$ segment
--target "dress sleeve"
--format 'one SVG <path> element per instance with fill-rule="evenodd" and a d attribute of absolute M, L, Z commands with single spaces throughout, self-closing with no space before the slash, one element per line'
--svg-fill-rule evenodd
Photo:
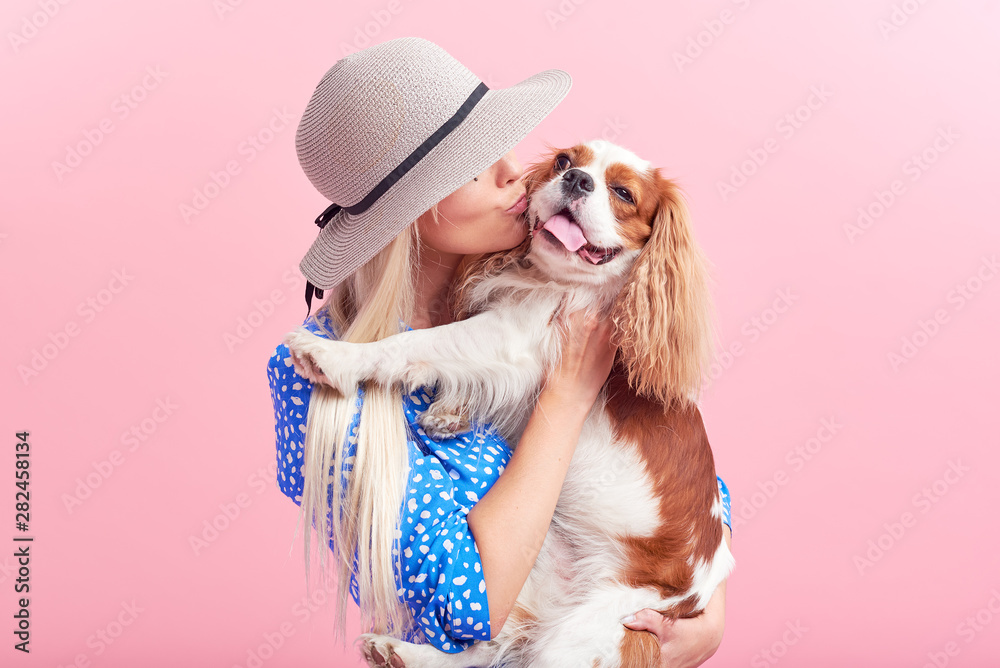
<path fill-rule="evenodd" d="M 481 493 L 479 478 L 485 473 L 463 457 L 451 456 L 443 445 L 434 454 L 426 453 L 417 446 L 412 451 L 410 483 L 401 517 L 401 543 L 403 568 L 402 595 L 427 641 L 441 651 L 449 653 L 461 652 L 476 642 L 490 640 L 491 632 L 486 585 L 479 550 L 468 527 L 467 515 Z M 499 472 L 485 475 L 491 486 Z"/>
<path fill-rule="evenodd" d="M 306 419 L 312 387 L 311 383 L 297 374 L 292 366 L 288 347 L 281 343 L 275 350 L 268 362 L 268 375 L 275 420 L 277 471 L 277 483 L 281 492 L 300 505 L 303 486 L 303 479 L 300 471 L 303 460 L 303 447 L 305 435 Z"/>
<path fill-rule="evenodd" d="M 307 417 L 312 388 L 311 382 L 298 374 L 292 364 L 288 347 L 283 343 L 278 345 L 268 362 L 268 377 L 275 419 L 276 452 L 277 464 L 276 477 L 279 490 L 301 507 L 304 481 L 301 471 L 303 460 Z M 363 398 L 363 390 L 359 388 L 356 400 L 356 412 L 351 424 L 346 456 L 351 459 L 360 416 L 359 412 Z M 356 572 L 352 572 L 349 590 L 356 603 L 359 599 Z M 303 326 L 321 336 L 325 335 L 312 320 L 307 320 Z M 347 464 L 343 473 L 345 479 L 351 468 Z M 330 545 L 331 549 L 335 546 L 331 538 Z"/>
<path fill-rule="evenodd" d="M 732 531 L 731 514 L 731 505 L 729 489 L 728 488 L 721 477 L 717 476 L 719 488 L 723 503 L 723 520 L 730 528 L 731 533 Z"/>

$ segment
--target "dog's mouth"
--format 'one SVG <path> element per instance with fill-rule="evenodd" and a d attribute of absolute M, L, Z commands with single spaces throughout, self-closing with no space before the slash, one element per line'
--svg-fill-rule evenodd
<path fill-rule="evenodd" d="M 564 208 L 542 223 L 537 223 L 533 231 L 534 235 L 542 234 L 550 241 L 559 243 L 568 251 L 576 254 L 586 261 L 594 265 L 602 265 L 612 260 L 621 251 L 621 247 L 611 248 L 602 248 L 589 243 L 584 234 L 581 227 L 569 209 Z"/>

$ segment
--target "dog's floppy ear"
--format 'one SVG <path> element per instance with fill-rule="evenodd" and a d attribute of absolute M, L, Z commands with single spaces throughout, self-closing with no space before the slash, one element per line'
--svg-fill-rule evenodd
<path fill-rule="evenodd" d="M 627 281 L 614 306 L 612 315 L 621 363 L 626 370 L 629 383 L 636 392 L 661 402 L 666 408 L 674 405 L 685 406 L 696 400 L 701 387 L 702 375 L 713 354 L 712 306 L 708 283 L 707 261 L 693 236 L 688 209 L 676 184 L 655 172 L 658 206 L 653 220 L 651 234 L 631 269 Z"/>

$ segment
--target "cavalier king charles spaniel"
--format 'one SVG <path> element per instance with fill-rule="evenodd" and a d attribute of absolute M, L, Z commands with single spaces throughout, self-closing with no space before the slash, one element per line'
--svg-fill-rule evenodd
<path fill-rule="evenodd" d="M 421 427 L 434 438 L 448 437 L 480 421 L 489 421 L 516 448 L 548 372 L 560 358 L 562 313 L 588 307 L 613 320 L 616 362 L 584 426 L 544 543 L 514 608 L 498 636 L 455 655 L 381 635 L 364 635 L 364 651 L 412 668 L 439 666 L 654 667 L 660 664 L 660 645 L 651 633 L 624 628 L 619 619 L 646 607 L 672 618 L 697 616 L 735 565 L 723 534 L 723 507 L 712 452 L 696 402 L 703 374 L 712 353 L 711 311 L 705 258 L 693 237 L 688 211 L 676 184 L 631 151 L 597 139 L 552 153 L 549 159 L 531 166 L 526 173 L 528 237 L 519 248 L 482 257 L 466 266 L 454 292 L 455 310 L 465 319 L 362 344 L 323 339 L 301 328 L 286 337 L 296 370 L 304 377 L 349 393 L 364 379 L 411 388 L 438 385 L 434 403 L 420 418 Z"/>

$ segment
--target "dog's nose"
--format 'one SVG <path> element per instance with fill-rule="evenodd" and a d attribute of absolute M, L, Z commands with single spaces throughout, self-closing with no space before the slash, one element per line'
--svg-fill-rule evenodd
<path fill-rule="evenodd" d="M 592 177 L 584 171 L 574 168 L 566 171 L 563 175 L 563 188 L 565 193 L 572 197 L 579 197 L 594 191 L 594 182 Z"/>

